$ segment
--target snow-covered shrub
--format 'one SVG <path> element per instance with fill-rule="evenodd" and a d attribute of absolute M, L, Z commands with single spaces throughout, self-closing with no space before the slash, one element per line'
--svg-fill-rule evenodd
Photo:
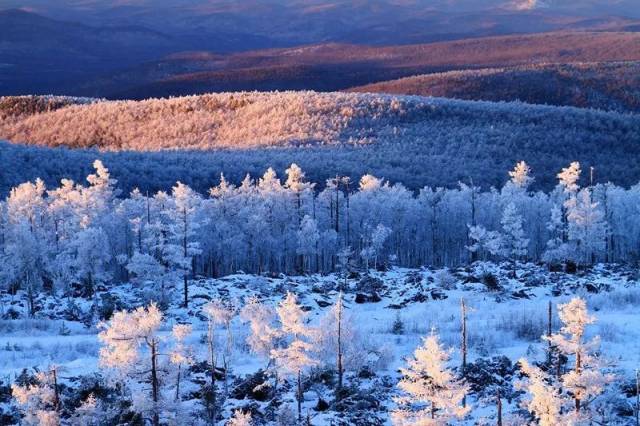
<path fill-rule="evenodd" d="M 456 288 L 457 278 L 446 269 L 444 269 L 439 271 L 434 274 L 435 285 L 443 289 L 447 290 L 451 290 Z"/>

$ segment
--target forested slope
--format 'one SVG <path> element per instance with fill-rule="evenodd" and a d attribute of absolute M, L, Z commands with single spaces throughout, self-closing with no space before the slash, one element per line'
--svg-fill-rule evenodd
<path fill-rule="evenodd" d="M 493 68 L 478 70 L 457 71 L 420 75 L 357 87 L 350 91 L 429 96 L 474 100 L 501 101 L 513 101 L 518 100 L 529 103 L 594 108 L 624 112 L 640 112 L 640 62 L 615 62 L 613 63 L 588 63 L 532 65 L 508 68 Z"/>
<path fill-rule="evenodd" d="M 126 191 L 137 185 L 144 189 L 166 189 L 178 179 L 200 190 L 206 190 L 223 170 L 237 184 L 247 171 L 255 176 L 271 165 L 281 173 L 292 161 L 300 164 L 315 181 L 321 182 L 338 174 L 348 174 L 355 179 L 367 173 L 373 173 L 416 189 L 425 185 L 453 186 L 462 180 L 484 186 L 503 184 L 505 171 L 516 161 L 528 158 L 537 175 L 539 187 L 549 188 L 554 184 L 556 171 L 572 161 L 581 161 L 585 167 L 594 166 L 597 182 L 610 181 L 627 186 L 639 183 L 640 173 L 634 165 L 640 151 L 640 117 L 582 109 L 535 106 L 519 103 L 468 102 L 424 97 L 302 92 L 279 93 L 231 93 L 145 101 L 106 101 L 70 106 L 31 115 L 7 112 L 0 125 L 0 138 L 37 146 L 93 149 L 86 151 L 37 149 L 7 144 L 0 149 L 2 165 L 11 164 L 12 176 L 2 175 L 2 189 L 39 176 L 53 184 L 66 175 L 79 179 L 89 171 L 91 162 L 97 157 L 106 159 Z M 95 150 L 119 152 L 111 154 L 99 153 Z M 163 151 L 151 155 L 147 151 Z"/>

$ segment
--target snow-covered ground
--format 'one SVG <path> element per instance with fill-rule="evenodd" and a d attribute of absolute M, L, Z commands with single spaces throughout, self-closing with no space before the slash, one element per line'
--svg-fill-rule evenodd
<path fill-rule="evenodd" d="M 303 410 L 314 424 L 336 424 L 341 420 L 347 424 L 383 424 L 389 422 L 388 410 L 395 408 L 391 397 L 397 394 L 398 370 L 430 331 L 435 329 L 445 346 L 453 348 L 451 367 L 460 366 L 461 299 L 467 304 L 469 356 L 468 363 L 504 355 L 514 363 L 523 356 L 533 361 L 546 359 L 546 343 L 539 338 L 546 332 L 548 302 L 553 302 L 553 331 L 560 327 L 555 306 L 577 296 L 584 298 L 598 321 L 588 329 L 587 338 L 598 335 L 602 338 L 601 352 L 615 367 L 619 384 L 633 381 L 640 358 L 640 331 L 637 326 L 640 303 L 640 284 L 637 269 L 613 265 L 600 265 L 581 273 L 548 272 L 544 266 L 520 265 L 516 278 L 510 278 L 509 265 L 477 263 L 470 267 L 446 271 L 422 268 L 418 270 L 396 268 L 385 272 L 372 272 L 371 276 L 382 280 L 378 301 L 361 301 L 371 295 L 363 287 L 362 274 L 348 278 L 344 297 L 347 315 L 352 318 L 361 350 L 367 352 L 357 371 L 346 370 L 346 382 L 369 394 L 372 401 L 355 405 L 344 412 L 317 409 L 319 399 L 332 402 L 332 387 L 318 380 L 305 387 Z M 36 368 L 45 370 L 57 364 L 61 382 L 73 387 L 77 377 L 103 371 L 98 365 L 99 342 L 97 325 L 101 307 L 108 305 L 120 309 L 130 309 L 147 304 L 152 296 L 148 289 L 126 284 L 100 290 L 92 300 L 67 297 L 40 296 L 37 301 L 38 311 L 35 318 L 28 318 L 26 294 L 0 294 L 0 376 L 5 383 L 13 380 L 24 369 Z M 337 275 L 294 277 L 271 277 L 237 274 L 219 279 L 193 280 L 190 285 L 190 306 L 186 310 L 179 305 L 180 284 L 165 311 L 165 320 L 160 335 L 169 340 L 171 328 L 176 323 L 192 323 L 194 331 L 187 343 L 194 347 L 196 362 L 207 360 L 207 348 L 202 340 L 207 332 L 207 323 L 201 307 L 210 300 L 218 298 L 235 301 L 238 306 L 249 296 L 256 295 L 266 303 L 276 305 L 288 291 L 295 293 L 309 316 L 310 326 L 321 326 L 321 320 L 334 303 L 344 279 Z M 232 323 L 234 348 L 231 360 L 230 389 L 238 385 L 243 377 L 265 367 L 268 362 L 251 354 L 245 342 L 249 329 L 237 316 Z M 464 424 L 495 423 L 495 401 L 472 394 L 468 400 L 474 408 Z M 192 397 L 206 377 L 203 372 L 192 369 L 183 388 L 183 410 L 201 411 L 200 401 Z M 267 418 L 271 403 L 229 398 L 224 402 L 223 414 L 227 417 L 234 407 L 245 407 L 251 404 Z M 295 383 L 284 381 L 281 403 L 295 412 Z M 519 407 L 517 398 L 504 404 L 505 416 Z M 486 274 L 497 278 L 498 289 L 488 288 Z M 173 392 L 172 382 L 168 379 L 163 385 L 166 392 Z M 180 420 L 179 424 L 196 423 L 194 413 L 191 421 Z M 620 416 L 620 425 L 634 419 Z M 148 386 L 143 383 L 140 390 L 148 393 Z M 6 402 L 0 406 L 6 410 L 12 407 Z"/>

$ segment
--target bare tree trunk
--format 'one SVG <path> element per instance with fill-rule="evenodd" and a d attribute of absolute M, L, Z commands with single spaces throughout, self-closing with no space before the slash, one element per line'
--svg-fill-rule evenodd
<path fill-rule="evenodd" d="M 503 422 L 502 421 L 502 404 L 500 390 L 498 387 L 497 392 L 497 426 L 502 426 Z"/>
<path fill-rule="evenodd" d="M 301 424 L 302 421 L 301 407 L 302 405 L 302 395 L 301 376 L 301 372 L 302 371 L 298 370 L 297 385 L 298 388 L 297 397 L 298 419 Z"/>
<path fill-rule="evenodd" d="M 149 344 L 151 349 L 151 375 L 152 393 L 152 397 L 154 404 L 153 422 L 154 426 L 159 426 L 159 416 L 157 411 L 158 407 L 158 385 L 159 387 L 157 372 L 157 344 L 156 340 L 152 340 Z"/>
<path fill-rule="evenodd" d="M 547 356 L 549 366 L 551 366 L 552 360 L 552 343 L 550 339 L 552 334 L 552 303 L 550 299 L 548 303 L 547 316 L 547 327 L 548 349 L 548 358 Z"/>
<path fill-rule="evenodd" d="M 640 370 L 636 370 L 636 426 L 640 426 Z"/>
<path fill-rule="evenodd" d="M 175 400 L 178 401 L 179 401 L 180 397 L 180 390 L 181 370 L 181 366 L 182 365 L 178 364 L 177 378 L 176 389 Z"/>
<path fill-rule="evenodd" d="M 183 210 L 184 229 L 183 242 L 183 255 L 186 260 L 188 253 L 187 235 L 188 233 L 188 225 L 186 207 Z M 183 278 L 184 280 L 184 307 L 187 308 L 188 306 L 188 272 L 185 271 Z"/>
<path fill-rule="evenodd" d="M 211 412 L 211 420 L 212 424 L 215 424 L 217 415 L 216 398 L 216 379 L 215 375 L 216 369 L 215 355 L 214 340 L 214 326 L 209 319 L 208 342 L 210 359 L 211 373 L 211 405 L 212 403 Z"/>
<path fill-rule="evenodd" d="M 58 386 L 57 379 L 57 371 L 55 367 L 53 367 L 51 372 L 52 374 L 53 379 L 54 397 L 54 408 L 56 411 L 59 409 L 60 403 L 60 399 Z"/>
<path fill-rule="evenodd" d="M 338 382 L 338 390 L 339 398 L 341 393 L 343 385 L 343 365 L 342 342 L 342 331 L 341 327 L 342 317 L 342 306 L 341 304 L 337 312 L 338 316 L 337 321 L 338 322 L 337 337 L 338 338 L 337 345 L 338 352 L 337 355 Z M 339 303 L 342 303 L 340 298 Z"/>
<path fill-rule="evenodd" d="M 580 374 L 581 366 L 581 354 L 578 350 L 578 352 L 576 352 L 576 362 L 575 371 L 578 375 Z M 580 411 L 581 403 L 580 399 L 576 397 L 575 400 L 575 411 L 578 412 Z"/>
<path fill-rule="evenodd" d="M 467 331 L 466 320 L 467 308 L 464 299 L 461 299 L 461 346 L 462 362 L 461 369 L 462 377 L 466 377 L 467 359 Z M 462 401 L 463 407 L 466 407 L 466 394 Z"/>

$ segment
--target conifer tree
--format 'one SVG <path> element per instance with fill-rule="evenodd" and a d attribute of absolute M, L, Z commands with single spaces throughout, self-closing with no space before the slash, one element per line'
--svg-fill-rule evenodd
<path fill-rule="evenodd" d="M 452 421 L 462 419 L 470 410 L 470 406 L 464 407 L 461 404 L 469 389 L 463 381 L 455 378 L 455 374 L 447 366 L 451 354 L 441 344 L 436 333 L 432 330 L 431 334 L 423 340 L 422 345 L 416 349 L 412 358 L 407 361 L 407 368 L 401 368 L 402 377 L 398 385 L 405 395 L 394 399 L 400 408 L 391 413 L 392 423 L 399 426 L 420 425 L 442 425 Z"/>

